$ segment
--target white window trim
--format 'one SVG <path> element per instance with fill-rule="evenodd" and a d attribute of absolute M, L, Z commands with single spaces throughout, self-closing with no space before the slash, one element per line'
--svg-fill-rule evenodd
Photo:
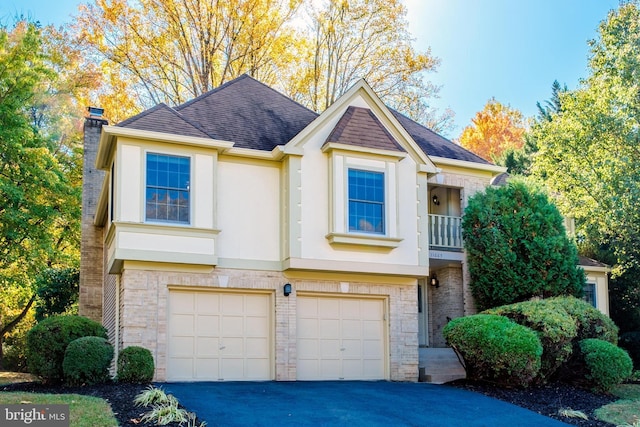
<path fill-rule="evenodd" d="M 144 171 L 142 182 L 142 205 L 143 203 L 142 215 L 143 223 L 157 225 L 180 227 L 187 227 L 191 228 L 195 223 L 194 212 L 195 214 L 194 198 L 193 196 L 195 193 L 194 189 L 195 185 L 194 179 L 195 169 L 194 170 L 195 164 L 194 155 L 187 153 L 181 153 L 170 151 L 151 149 L 144 149 L 142 158 L 143 166 L 142 170 Z M 189 222 L 166 221 L 158 220 L 153 220 L 147 219 L 146 211 L 147 203 L 147 171 L 148 173 L 147 162 L 148 154 L 156 154 L 175 157 L 189 158 L 189 174 L 190 172 L 189 181 Z"/>
<path fill-rule="evenodd" d="M 351 151 L 331 149 L 330 162 L 330 180 L 331 190 L 329 232 L 326 237 L 330 244 L 357 245 L 390 249 L 397 247 L 403 239 L 398 236 L 398 162 L 403 156 L 395 152 L 383 153 L 378 152 L 367 155 L 359 150 Z M 384 233 L 379 233 L 356 231 L 349 231 L 348 190 L 348 169 L 353 169 L 384 173 Z"/>

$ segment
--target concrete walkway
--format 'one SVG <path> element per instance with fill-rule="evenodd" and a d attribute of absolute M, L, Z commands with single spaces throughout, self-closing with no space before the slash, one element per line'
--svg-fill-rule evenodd
<path fill-rule="evenodd" d="M 167 383 L 157 384 L 168 393 L 173 394 L 187 410 L 194 411 L 209 427 L 218 426 L 389 426 L 506 426 L 558 427 L 566 424 L 525 409 L 476 393 L 447 386 L 419 383 L 373 382 L 231 382 Z"/>

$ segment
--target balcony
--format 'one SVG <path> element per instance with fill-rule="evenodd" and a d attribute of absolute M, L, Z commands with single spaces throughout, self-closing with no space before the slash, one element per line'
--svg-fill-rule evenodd
<path fill-rule="evenodd" d="M 459 251 L 463 249 L 462 231 L 461 225 L 462 217 L 430 214 L 429 217 L 429 242 L 431 248 L 435 247 L 440 249 L 456 251 Z"/>

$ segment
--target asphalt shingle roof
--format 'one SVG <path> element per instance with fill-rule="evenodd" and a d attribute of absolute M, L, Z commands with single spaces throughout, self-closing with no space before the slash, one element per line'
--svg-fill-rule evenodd
<path fill-rule="evenodd" d="M 427 155 L 447 158 L 485 164 L 491 164 L 489 162 L 471 152 L 412 120 L 397 111 L 390 109 L 392 113 L 414 140 Z"/>
<path fill-rule="evenodd" d="M 244 75 L 176 108 L 186 118 L 201 125 L 212 138 L 236 142 L 234 147 L 271 151 L 275 146 L 284 145 L 316 118 L 318 114 L 297 103 L 271 88 L 245 74 Z"/>
<path fill-rule="evenodd" d="M 605 267 L 603 268 L 609 267 L 608 265 L 599 261 L 583 256 L 579 256 L 579 265 L 583 266 L 600 267 Z"/>
<path fill-rule="evenodd" d="M 363 147 L 373 148 L 396 151 L 405 151 L 381 123 L 375 115 L 370 109 L 359 107 L 349 106 L 328 137 L 326 141 L 328 143 L 334 142 Z"/>
<path fill-rule="evenodd" d="M 117 126 L 141 130 L 151 131 L 175 134 L 179 135 L 209 138 L 210 136 L 206 133 L 196 124 L 190 122 L 176 111 L 163 103 L 160 103 L 154 107 L 128 119 L 118 124 Z"/>
<path fill-rule="evenodd" d="M 162 103 L 118 124 L 117 126 L 172 134 L 210 138 L 235 142 L 234 147 L 271 151 L 274 147 L 285 144 L 318 117 L 316 113 L 247 75 L 243 75 L 174 109 Z M 348 143 L 363 146 L 404 151 L 369 109 L 358 107 L 349 107 L 329 137 L 330 142 Z M 423 151 L 428 155 L 485 164 L 490 163 L 476 155 L 394 110 L 390 109 L 392 113 Z"/>

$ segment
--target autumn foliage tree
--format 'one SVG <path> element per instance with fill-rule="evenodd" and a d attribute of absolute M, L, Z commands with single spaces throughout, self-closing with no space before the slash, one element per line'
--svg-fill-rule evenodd
<path fill-rule="evenodd" d="M 525 120 L 521 112 L 499 102 L 495 98 L 491 98 L 484 107 L 482 111 L 477 112 L 470 125 L 464 129 L 458 141 L 463 146 L 486 160 L 495 161 L 502 156 L 505 151 L 519 149 L 523 146 L 525 133 L 527 128 Z"/>
<path fill-rule="evenodd" d="M 247 0 L 229 1 L 207 0 L 98 0 L 93 4 L 82 6 L 78 22 L 81 35 L 97 56 L 96 60 L 106 65 L 110 85 L 118 86 L 121 81 L 128 83 L 130 97 L 140 109 L 162 102 L 172 105 L 180 104 L 245 73 L 249 73 L 268 84 L 277 81 L 277 70 L 288 60 L 287 47 L 294 43 L 292 30 L 286 25 L 300 4 L 298 0 Z"/>
<path fill-rule="evenodd" d="M 72 77 L 69 53 L 56 44 L 55 30 L 20 20 L 12 28 L 0 27 L 0 370 L 2 366 L 2 342 L 27 316 L 36 299 L 36 275 L 45 268 L 71 267 L 78 261 L 80 202 L 79 152 L 73 142 L 77 139 L 71 124 L 75 104 L 69 100 L 81 92 L 79 88 L 86 83 L 79 77 L 85 74 L 80 70 Z"/>
<path fill-rule="evenodd" d="M 327 0 L 314 7 L 314 2 L 308 2 L 306 12 L 308 27 L 300 44 L 303 61 L 293 70 L 295 78 L 290 79 L 284 89 L 292 98 L 316 111 L 323 111 L 360 78 L 365 78 L 371 86 L 387 105 L 400 110 L 414 119 L 436 130 L 447 128 L 453 114 L 448 112 L 439 115 L 429 108 L 428 100 L 437 95 L 439 88 L 424 80 L 424 73 L 435 71 L 440 61 L 432 55 L 430 51 L 416 52 L 412 46 L 406 18 L 406 7 L 398 0 Z"/>
<path fill-rule="evenodd" d="M 424 79 L 424 72 L 434 72 L 439 62 L 429 51 L 418 53 L 413 49 L 407 28 L 406 9 L 399 0 L 324 0 L 97 0 L 94 4 L 82 6 L 77 26 L 78 33 L 92 55 L 89 59 L 100 66 L 104 75 L 104 86 L 98 101 L 113 122 L 161 102 L 176 106 L 245 73 L 275 88 L 313 110 L 323 111 L 360 78 L 364 78 L 388 105 L 437 130 L 443 130 L 450 124 L 452 113 L 437 114 L 429 105 L 429 99 L 437 95 L 438 88 Z"/>

